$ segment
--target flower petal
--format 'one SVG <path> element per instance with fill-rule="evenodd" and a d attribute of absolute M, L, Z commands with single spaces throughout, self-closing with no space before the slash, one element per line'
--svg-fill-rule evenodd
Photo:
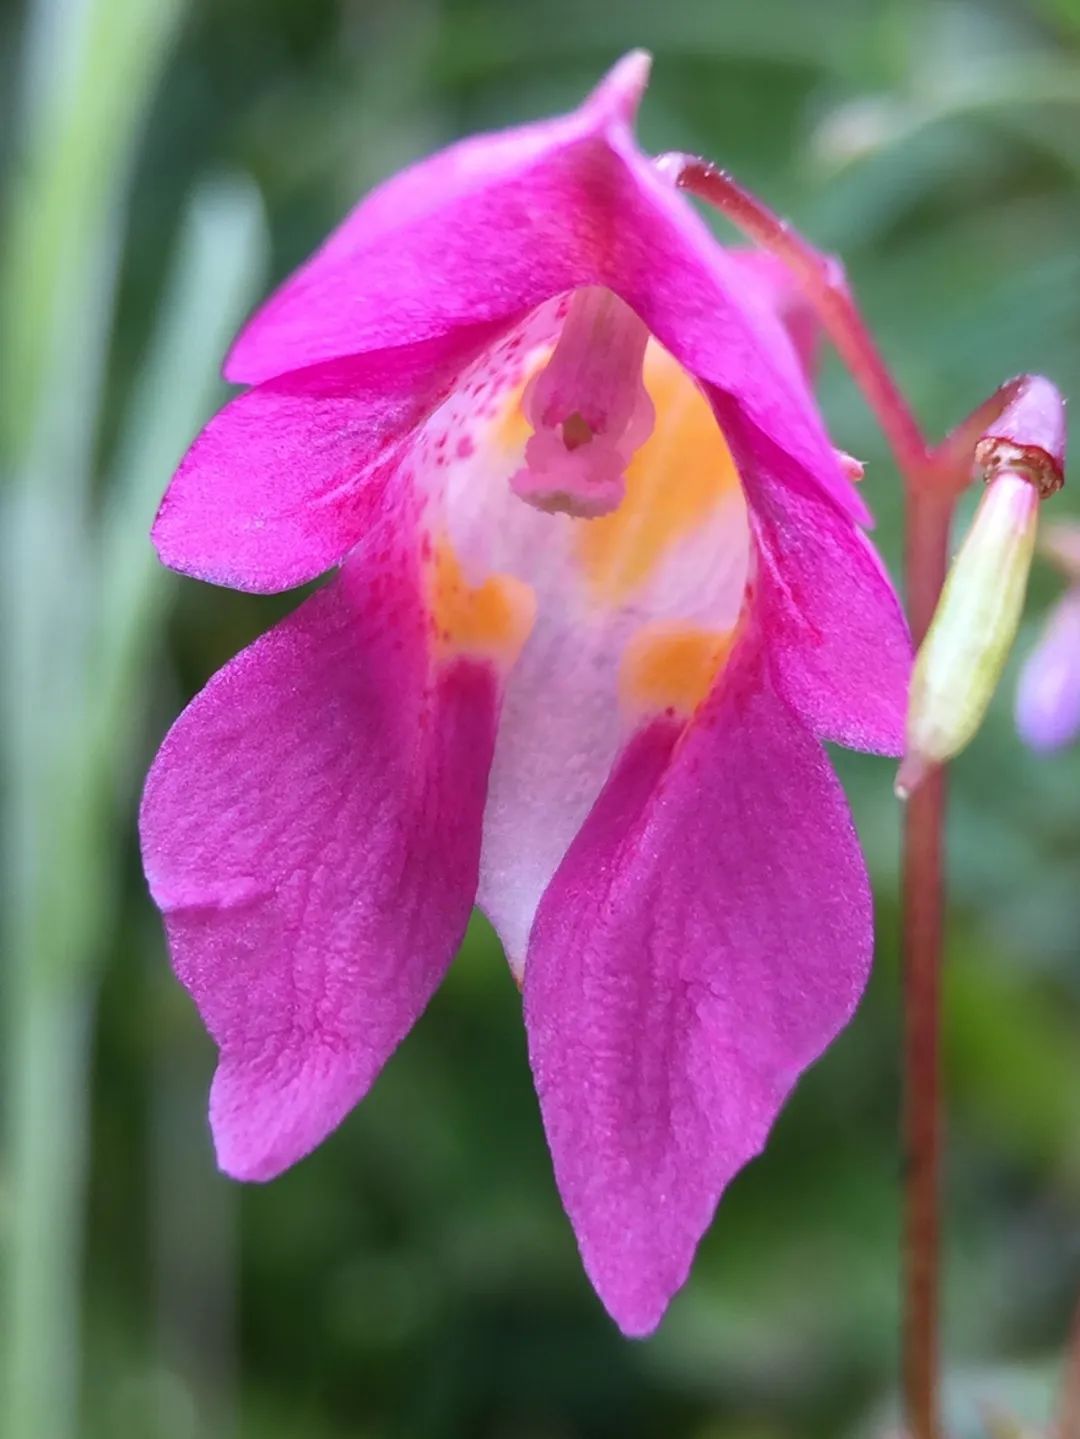
<path fill-rule="evenodd" d="M 461 372 L 492 342 L 497 332 L 490 325 L 372 355 L 333 361 L 271 381 L 235 398 L 206 427 L 188 451 L 163 500 L 152 533 L 162 562 L 177 570 L 211 582 L 263 593 L 303 584 L 341 561 L 377 515 L 415 428 L 446 395 Z"/>
<path fill-rule="evenodd" d="M 1063 747 L 1080 736 L 1080 588 L 1072 588 L 1055 606 L 1038 643 L 1026 660 L 1020 675 L 1016 706 L 1016 721 L 1021 736 L 1034 750 L 1049 751 Z"/>
<path fill-rule="evenodd" d="M 351 560 L 339 577 L 218 673 L 173 726 L 148 777 L 141 818 L 144 864 L 155 900 L 165 913 L 174 966 L 222 1051 L 211 1095 L 211 1119 L 221 1168 L 238 1178 L 269 1179 L 314 1148 L 360 1099 L 427 1003 L 462 938 L 475 893 L 482 811 L 496 719 L 493 667 L 464 657 L 434 666 L 429 651 L 431 632 L 413 559 L 401 552 L 400 538 L 380 551 Z"/>
<path fill-rule="evenodd" d="M 780 693 L 818 736 L 860 750 L 897 756 L 904 752 L 906 708 L 912 658 L 910 637 L 899 600 L 876 551 L 851 519 L 809 486 L 788 457 L 724 398 L 712 396 L 747 491 L 758 550 L 758 603 L 775 682 Z"/>
<path fill-rule="evenodd" d="M 695 723 L 674 749 L 678 727 L 659 718 L 631 742 L 541 902 L 531 937 L 525 976 L 525 1004 L 531 1059 L 560 1192 L 577 1235 L 587 1273 L 622 1330 L 635 1336 L 652 1331 L 687 1274 L 696 1246 L 728 1181 L 760 1149 L 791 1086 L 851 1016 L 866 981 L 871 953 L 871 899 L 859 847 L 841 790 L 819 745 L 771 690 L 756 645 L 744 640 Z"/>
<path fill-rule="evenodd" d="M 477 324 L 508 324 L 553 297 L 586 285 L 605 285 L 621 297 L 690 374 L 728 393 L 822 491 L 851 516 L 865 520 L 866 511 L 829 443 L 799 360 L 773 299 L 763 299 L 760 285 L 748 282 L 745 265 L 720 247 L 698 215 L 636 146 L 627 123 L 641 84 L 640 66 L 617 70 L 586 104 L 569 117 L 474 141 L 436 157 L 367 201 L 317 255 L 258 313 L 236 345 L 228 369 L 229 378 L 251 382 L 342 356 L 409 344 Z"/>
<path fill-rule="evenodd" d="M 788 265 L 769 252 L 750 249 L 729 249 L 727 253 L 732 267 L 744 276 L 749 293 L 755 293 L 756 302 L 772 310 L 784 327 L 808 383 L 813 384 L 823 333 L 818 313 Z"/>
<path fill-rule="evenodd" d="M 516 303 L 511 293 L 532 270 L 545 265 L 544 253 L 513 254 L 519 232 L 542 217 L 520 213 L 529 200 L 519 181 L 536 178 L 538 212 L 547 187 L 563 184 L 567 151 L 573 162 L 580 142 L 631 121 L 648 76 L 648 56 L 634 51 L 617 64 L 580 108 L 568 115 L 465 139 L 423 160 L 377 186 L 250 320 L 227 358 L 226 377 L 236 383 L 255 383 L 320 360 L 405 343 L 472 320 L 479 287 L 482 303 L 501 317 L 523 307 L 530 308 L 570 286 L 560 284 L 529 291 L 529 299 Z M 517 259 L 512 267 L 485 270 L 486 254 L 494 245 L 503 260 Z M 557 210 L 543 222 L 560 229 Z M 481 245 L 474 262 L 469 245 Z M 571 214 L 565 229 L 576 228 Z M 505 197 L 506 214 L 498 213 Z"/>

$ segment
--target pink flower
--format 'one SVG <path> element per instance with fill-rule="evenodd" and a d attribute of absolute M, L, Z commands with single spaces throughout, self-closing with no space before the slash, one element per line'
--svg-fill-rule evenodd
<path fill-rule="evenodd" d="M 893 590 L 859 527 L 866 514 L 825 432 L 800 363 L 806 316 L 787 334 L 792 297 L 773 267 L 724 250 L 636 146 L 630 128 L 648 64 L 632 54 L 573 115 L 456 145 L 377 188 L 250 323 L 228 359 L 228 378 L 250 385 L 199 436 L 167 492 L 153 535 L 165 563 L 202 579 L 260 592 L 282 591 L 340 566 L 331 581 L 211 680 L 167 736 L 148 780 L 141 819 L 147 876 L 165 918 L 175 967 L 221 1050 L 209 1108 L 221 1168 L 239 1178 L 268 1180 L 313 1149 L 359 1101 L 442 980 L 476 900 L 495 923 L 522 987 L 531 1061 L 558 1185 L 592 1282 L 626 1333 L 649 1333 L 681 1283 L 725 1185 L 757 1153 L 794 1082 L 853 1014 L 872 952 L 871 895 L 851 818 L 821 740 L 892 754 L 902 752 L 909 641 Z"/>
<path fill-rule="evenodd" d="M 1080 734 L 1080 524 L 1064 523 L 1049 528 L 1041 547 L 1070 581 L 1068 589 L 1051 611 L 1039 641 L 1028 657 L 1021 672 L 1016 705 L 1016 721 L 1021 736 L 1034 750 L 1052 751 L 1073 742 Z"/>

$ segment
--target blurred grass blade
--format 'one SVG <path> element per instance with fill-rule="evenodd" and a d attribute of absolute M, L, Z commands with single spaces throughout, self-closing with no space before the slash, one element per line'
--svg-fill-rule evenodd
<path fill-rule="evenodd" d="M 0 367 L 6 378 L 0 394 L 0 436 L 9 458 L 18 456 L 32 436 L 42 389 L 75 317 L 71 314 L 87 237 L 97 235 L 122 195 L 150 99 L 186 8 L 184 0 L 70 0 L 39 0 L 26 47 L 29 75 L 23 91 L 26 108 L 19 131 L 16 173 L 10 189 L 9 228 L 0 292 Z M 57 76 L 43 94 L 32 82 L 44 75 Z M 53 484 L 64 485 L 63 474 L 48 477 Z"/>
<path fill-rule="evenodd" d="M 123 846 L 109 842 L 113 794 L 122 760 L 130 752 L 137 670 L 161 615 L 164 586 L 146 531 L 169 471 L 212 402 L 222 352 L 261 279 L 267 252 L 259 199 L 246 181 L 209 182 L 196 193 L 183 225 L 175 268 L 142 374 L 131 400 L 94 559 L 98 585 L 79 584 L 79 575 L 40 600 L 59 626 L 76 631 L 86 652 L 67 657 L 39 633 L 38 678 L 22 695 L 29 718 L 32 695 L 61 686 L 66 696 L 30 769 L 23 815 L 28 884 L 17 907 L 24 918 L 11 935 L 10 1164 L 12 1190 L 9 1378 L 11 1439 L 38 1432 L 59 1439 L 74 1432 L 86 1078 L 95 977 L 115 896 L 114 862 Z M 56 508 L 26 489 L 25 504 L 47 515 Z M 79 622 L 95 590 L 102 600 L 84 628 Z M 48 836 L 33 820 L 51 814 Z M 9 731 L 31 735 L 29 723 Z"/>
<path fill-rule="evenodd" d="M 1080 107 L 1080 66 L 1048 54 L 973 63 L 941 85 L 916 87 L 908 95 L 864 95 L 835 108 L 824 119 L 810 138 L 810 154 L 831 177 L 855 164 L 879 157 L 884 151 L 907 147 L 924 130 L 955 120 L 988 116 L 999 122 L 1013 112 L 1042 107 Z M 1077 173 L 1080 162 L 1075 149 L 1060 143 L 1060 126 L 1055 123 L 1030 133 Z"/>

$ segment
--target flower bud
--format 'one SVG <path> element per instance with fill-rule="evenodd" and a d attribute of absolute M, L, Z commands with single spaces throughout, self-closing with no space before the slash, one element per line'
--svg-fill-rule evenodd
<path fill-rule="evenodd" d="M 980 726 L 1017 631 L 1033 554 L 1040 500 L 1039 489 L 1026 474 L 1005 469 L 992 477 L 944 586 L 935 615 L 917 657 L 911 681 L 907 731 L 907 751 L 895 783 L 898 796 L 906 798 L 934 765 L 947 761 L 963 749 Z"/>

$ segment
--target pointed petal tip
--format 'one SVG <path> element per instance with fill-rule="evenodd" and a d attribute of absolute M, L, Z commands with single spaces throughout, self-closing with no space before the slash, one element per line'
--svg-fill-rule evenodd
<path fill-rule="evenodd" d="M 270 1165 L 236 1153 L 228 1142 L 223 1143 L 215 1137 L 215 1155 L 217 1168 L 220 1174 L 226 1178 L 239 1183 L 267 1183 L 278 1177 L 282 1171 L 282 1167 Z"/>
<path fill-rule="evenodd" d="M 631 1340 L 640 1341 L 648 1340 L 656 1333 L 667 1309 L 667 1300 L 646 1309 L 631 1309 L 623 1311 L 605 1305 L 623 1337 Z"/>
<path fill-rule="evenodd" d="M 265 1183 L 276 1178 L 314 1146 L 291 1142 L 287 1129 L 283 1130 L 280 1121 L 291 1109 L 287 1096 L 274 1106 L 268 1106 L 256 1088 L 245 1082 L 244 1072 L 226 1057 L 219 1060 L 210 1091 L 208 1119 L 217 1167 L 220 1173 L 237 1182 Z"/>
<path fill-rule="evenodd" d="M 632 124 L 649 81 L 652 64 L 652 54 L 644 49 L 635 49 L 623 56 L 607 73 L 588 98 L 586 104 L 606 110 L 612 119 L 628 125 Z"/>
<path fill-rule="evenodd" d="M 611 1255 L 588 1254 L 586 1248 L 581 1249 L 587 1275 L 604 1309 L 625 1338 L 633 1340 L 647 1340 L 657 1331 L 666 1314 L 672 1299 L 685 1282 L 689 1272 L 689 1260 L 677 1278 L 671 1274 L 662 1275 L 641 1262 L 641 1256 L 623 1255 L 613 1266 Z"/>
<path fill-rule="evenodd" d="M 220 1173 L 231 1180 L 244 1183 L 266 1183 L 278 1177 L 289 1165 L 291 1161 L 277 1162 L 264 1145 L 253 1144 L 251 1134 L 242 1126 L 237 1125 L 234 1120 L 227 1121 L 214 1114 L 213 1102 L 211 1106 L 210 1124 L 216 1164 Z"/>

